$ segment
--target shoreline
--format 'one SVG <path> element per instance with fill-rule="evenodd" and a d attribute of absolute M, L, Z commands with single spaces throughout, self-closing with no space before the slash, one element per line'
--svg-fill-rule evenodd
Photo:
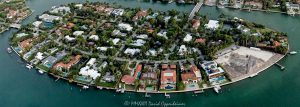
<path fill-rule="evenodd" d="M 249 78 L 253 78 L 259 74 L 260 73 L 266 70 L 274 65 L 288 55 L 286 53 L 285 55 L 279 54 L 282 55 L 282 56 L 277 59 L 269 64 L 265 65 L 267 67 L 265 67 L 261 69 L 256 72 L 242 76 L 238 79 L 234 80 L 221 84 L 219 84 L 220 87 L 232 84 Z M 90 84 L 81 82 L 79 81 L 67 79 L 67 78 L 56 75 L 52 73 L 44 72 L 45 73 L 51 76 L 56 78 L 57 80 L 62 79 L 72 84 L 73 83 L 74 83 L 78 86 L 91 86 L 97 89 L 102 90 L 118 90 L 118 88 L 114 87 L 113 89 L 112 87 L 98 86 L 94 84 Z M 200 88 L 196 90 L 189 90 L 171 91 L 163 91 L 151 92 L 145 91 L 127 90 L 123 90 L 126 92 L 142 93 L 157 94 L 174 93 L 179 93 L 192 92 L 203 91 L 208 89 L 215 88 L 212 86 L 207 86 L 209 87 Z M 12 46 L 10 46 L 13 50 L 19 57 L 20 58 L 27 63 L 28 63 L 27 61 L 22 58 L 21 58 L 20 54 L 18 54 Z M 34 65 L 35 70 L 38 72 L 38 70 L 43 70 Z M 99 87 L 102 87 L 102 89 L 97 88 Z M 255 76 L 251 76 L 254 74 L 255 74 Z M 288 48 L 289 50 L 289 47 Z"/>

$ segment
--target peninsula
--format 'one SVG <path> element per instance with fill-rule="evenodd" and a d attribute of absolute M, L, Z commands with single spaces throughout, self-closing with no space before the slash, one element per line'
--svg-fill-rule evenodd
<path fill-rule="evenodd" d="M 24 26 L 10 38 L 10 44 L 13 50 L 28 63 L 27 66 L 30 70 L 33 66 L 41 73 L 47 73 L 56 77 L 81 85 L 86 89 L 90 86 L 94 86 L 100 89 L 114 89 L 119 92 L 130 91 L 152 93 L 166 93 L 175 92 L 198 91 L 204 89 L 221 86 L 254 76 L 271 66 L 284 57 L 288 50 L 288 43 L 287 34 L 270 29 L 263 25 L 251 22 L 235 17 L 226 17 L 222 15 L 217 19 L 212 20 L 198 14 L 189 18 L 187 13 L 181 13 L 174 10 L 164 11 L 166 12 L 149 9 L 133 8 L 125 8 L 120 6 L 97 2 L 89 3 L 81 4 L 73 3 L 66 5 L 56 6 L 37 17 L 37 21 Z"/>

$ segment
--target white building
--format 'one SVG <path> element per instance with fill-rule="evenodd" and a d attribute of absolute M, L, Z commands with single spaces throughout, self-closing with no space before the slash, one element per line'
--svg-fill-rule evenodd
<path fill-rule="evenodd" d="M 99 40 L 99 36 L 97 35 L 92 35 L 88 38 L 95 41 L 98 41 Z"/>
<path fill-rule="evenodd" d="M 85 67 L 81 68 L 79 74 L 85 76 L 92 77 L 90 78 L 95 79 L 100 76 L 101 76 L 100 72 L 99 74 L 96 67 L 96 58 L 91 58 L 88 62 Z"/>
<path fill-rule="evenodd" d="M 132 56 L 138 53 L 140 53 L 140 49 L 135 49 L 127 48 L 124 52 L 125 54 L 132 55 Z"/>
<path fill-rule="evenodd" d="M 116 38 L 112 40 L 113 44 L 116 45 L 119 43 L 120 39 L 118 38 Z"/>
<path fill-rule="evenodd" d="M 42 21 L 36 21 L 31 24 L 37 28 L 42 24 Z"/>
<path fill-rule="evenodd" d="M 119 23 L 121 24 L 118 24 L 119 29 L 121 30 L 132 31 L 133 27 L 129 24 L 123 23 Z"/>
<path fill-rule="evenodd" d="M 134 41 L 131 45 L 136 46 L 142 46 L 147 42 L 141 39 L 138 39 Z"/>
<path fill-rule="evenodd" d="M 204 25 L 206 26 L 205 27 L 208 29 L 212 29 L 213 30 L 217 29 L 220 25 L 219 26 L 219 21 L 215 20 L 209 20 L 209 23 Z"/>
<path fill-rule="evenodd" d="M 70 37 L 68 34 L 66 37 L 65 35 L 65 40 L 69 41 L 67 42 L 75 41 L 77 39 L 73 37 Z"/>
<path fill-rule="evenodd" d="M 83 34 L 85 32 L 83 31 L 77 31 L 73 32 L 74 37 L 75 36 L 79 36 Z"/>
<path fill-rule="evenodd" d="M 58 16 L 51 15 L 47 14 L 42 14 L 44 15 L 39 16 L 39 20 L 40 19 L 46 22 L 52 22 L 56 20 L 61 20 L 62 18 Z"/>
<path fill-rule="evenodd" d="M 52 11 L 51 9 L 50 13 L 62 13 L 63 14 L 70 13 L 70 7 L 65 6 L 57 7 L 53 6 L 55 7 L 52 7 Z"/>
<path fill-rule="evenodd" d="M 187 51 L 187 49 L 185 45 L 181 45 L 178 52 L 178 55 L 184 55 Z"/>
<path fill-rule="evenodd" d="M 192 38 L 191 34 L 188 33 L 188 35 L 187 33 L 184 39 L 184 42 L 189 42 L 193 39 Z"/>

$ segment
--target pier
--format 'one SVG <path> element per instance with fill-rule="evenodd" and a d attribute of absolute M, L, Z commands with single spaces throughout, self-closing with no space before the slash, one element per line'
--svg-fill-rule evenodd
<path fill-rule="evenodd" d="M 196 12 L 200 12 L 199 11 L 203 4 L 203 0 L 200 0 L 195 6 L 189 15 L 188 21 L 189 20 L 193 19 L 193 17 L 194 17 Z"/>
<path fill-rule="evenodd" d="M 284 70 L 286 68 L 284 66 L 278 63 L 275 64 L 279 67 L 280 67 L 281 70 Z"/>

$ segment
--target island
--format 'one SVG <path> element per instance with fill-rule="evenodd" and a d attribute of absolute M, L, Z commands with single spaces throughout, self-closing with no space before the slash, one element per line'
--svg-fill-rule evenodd
<path fill-rule="evenodd" d="M 0 33 L 4 32 L 4 31 L 8 30 L 8 28 L 15 25 L 19 23 L 24 19 L 30 15 L 31 15 L 32 11 L 26 6 L 25 1 L 26 0 L 4 0 L 0 1 Z M 14 26 L 17 27 L 19 26 Z"/>
<path fill-rule="evenodd" d="M 92 86 L 102 89 L 113 89 L 119 92 L 130 91 L 135 92 L 158 93 L 186 92 L 191 91 L 200 92 L 204 89 L 215 88 L 217 93 L 220 86 L 236 82 L 249 77 L 253 77 L 274 64 L 285 56 L 289 49 L 287 34 L 268 28 L 263 25 L 251 22 L 235 17 L 227 17 L 220 15 L 218 19 L 208 19 L 208 17 L 198 14 L 189 19 L 188 13 L 183 13 L 173 10 L 163 11 L 159 11 L 151 9 L 133 8 L 127 8 L 106 3 L 96 2 L 87 2 L 82 4 L 74 3 L 58 6 L 54 6 L 49 10 L 38 16 L 36 21 L 30 24 L 24 26 L 10 38 L 10 44 L 12 49 L 23 59 L 28 63 L 26 67 L 30 69 L 35 67 L 41 73 L 46 73 L 53 76 L 82 86 L 86 89 Z"/>

